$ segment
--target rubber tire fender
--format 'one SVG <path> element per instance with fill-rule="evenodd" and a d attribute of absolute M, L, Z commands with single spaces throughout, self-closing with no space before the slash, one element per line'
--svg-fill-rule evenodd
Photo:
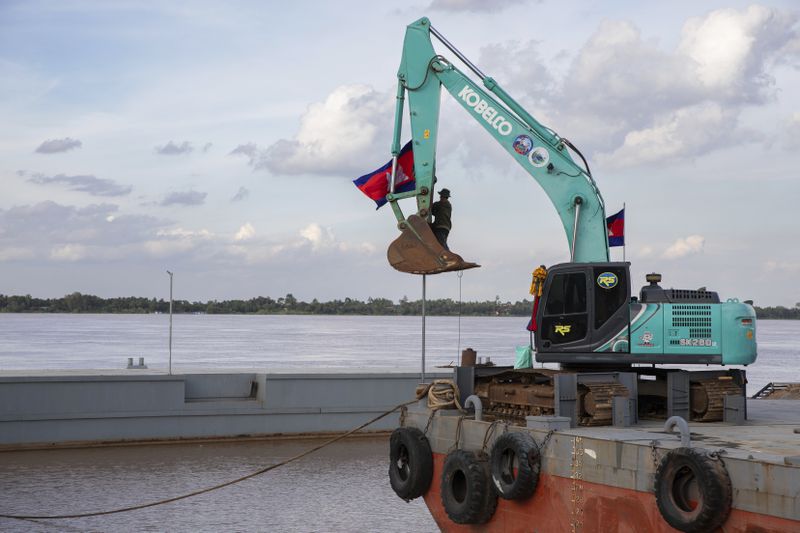
<path fill-rule="evenodd" d="M 492 446 L 489 460 L 492 484 L 499 497 L 510 500 L 524 500 L 532 496 L 537 486 L 541 467 L 541 461 L 539 449 L 532 436 L 526 432 L 508 432 L 499 437 Z"/>
<path fill-rule="evenodd" d="M 446 455 L 441 480 L 441 498 L 443 506 L 449 517 L 453 522 L 460 524 L 481 524 L 487 522 L 493 515 L 497 505 L 497 495 L 491 487 L 490 474 L 487 460 L 478 458 L 474 453 L 462 450 L 455 450 Z"/>
<path fill-rule="evenodd" d="M 433 457 L 429 441 L 419 429 L 411 427 L 402 427 L 394 430 L 390 438 L 390 456 L 389 475 L 391 487 L 399 497 L 408 502 L 426 493 L 430 486 L 433 474 Z"/>
<path fill-rule="evenodd" d="M 657 505 L 662 516 L 668 524 L 679 531 L 688 532 L 714 531 L 724 523 L 730 512 L 732 500 L 732 490 L 730 478 L 722 461 L 709 455 L 705 450 L 681 447 L 670 451 L 661 461 L 656 470 L 654 482 L 654 489 Z M 693 481 L 696 485 L 698 502 L 690 501 L 689 487 Z"/>

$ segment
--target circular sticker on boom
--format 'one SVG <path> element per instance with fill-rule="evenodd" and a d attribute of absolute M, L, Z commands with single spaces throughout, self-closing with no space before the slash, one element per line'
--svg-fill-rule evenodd
<path fill-rule="evenodd" d="M 542 167 L 548 164 L 550 158 L 549 153 L 544 147 L 537 147 L 528 153 L 528 159 L 531 164 L 535 167 Z"/>
<path fill-rule="evenodd" d="M 525 155 L 529 153 L 533 146 L 533 141 L 529 136 L 525 135 L 520 135 L 515 138 L 512 146 L 517 153 L 521 155 Z"/>
<path fill-rule="evenodd" d="M 611 272 L 605 272 L 600 274 L 597 278 L 597 284 L 602 288 L 607 289 L 611 289 L 618 285 L 618 279 L 617 275 Z"/>

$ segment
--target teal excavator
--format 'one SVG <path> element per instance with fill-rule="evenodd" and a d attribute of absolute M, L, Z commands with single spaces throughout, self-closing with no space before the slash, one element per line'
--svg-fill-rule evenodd
<path fill-rule="evenodd" d="M 569 245 L 570 261 L 543 270 L 534 339 L 537 362 L 560 362 L 563 369 L 581 371 L 634 369 L 643 365 L 669 364 L 748 365 L 756 360 L 756 323 L 753 305 L 733 299 L 722 302 L 716 292 L 707 290 L 665 289 L 659 286 L 660 274 L 650 274 L 638 296 L 631 296 L 630 262 L 610 262 L 604 202 L 585 158 L 572 143 L 537 121 L 494 80 L 479 69 L 432 26 L 426 17 L 407 26 L 398 77 L 393 144 L 392 176 L 387 197 L 402 233 L 388 248 L 388 260 L 397 271 L 415 274 L 432 274 L 478 267 L 440 246 L 428 225 L 436 177 L 436 148 L 442 86 L 545 191 L 559 215 Z M 692 419 L 712 420 L 721 414 L 723 395 L 744 393 L 744 371 L 684 372 L 684 379 L 667 379 L 672 372 L 651 369 L 651 379 L 643 379 L 644 370 L 635 370 L 641 379 L 639 388 L 640 408 L 648 403 L 643 398 L 680 397 L 674 388 L 692 389 Z M 406 98 L 409 110 L 416 185 L 414 191 L 396 192 L 394 186 Z M 434 49 L 432 35 L 481 80 L 482 87 Z M 548 411 L 525 403 L 522 407 L 508 401 L 498 410 L 522 415 Z M 398 201 L 408 198 L 416 199 L 417 212 L 405 217 Z M 591 395 L 591 385 L 587 386 L 588 402 L 598 403 Z M 521 382 L 535 385 L 537 379 L 528 377 Z"/>

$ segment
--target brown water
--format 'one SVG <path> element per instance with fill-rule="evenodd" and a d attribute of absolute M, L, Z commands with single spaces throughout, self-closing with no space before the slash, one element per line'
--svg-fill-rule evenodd
<path fill-rule="evenodd" d="M 0 531 L 193 531 L 347 532 L 356 531 L 417 532 L 438 531 L 421 498 L 407 504 L 394 494 L 388 483 L 388 439 L 370 437 L 339 442 L 312 455 L 257 477 L 223 489 L 166 505 L 120 514 L 89 518 L 32 522 L 0 518 Z M 183 444 L 0 453 L 0 512 L 20 514 L 67 514 L 110 509 L 172 497 L 232 479 L 287 458 L 319 443 L 316 439 L 230 443 Z"/>

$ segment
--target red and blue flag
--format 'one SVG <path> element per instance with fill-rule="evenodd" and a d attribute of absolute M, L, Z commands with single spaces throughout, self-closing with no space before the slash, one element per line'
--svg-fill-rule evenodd
<path fill-rule="evenodd" d="M 625 207 L 617 213 L 608 217 L 607 218 L 607 223 L 608 243 L 609 247 L 621 246 L 625 246 L 624 237 L 624 215 Z"/>
<path fill-rule="evenodd" d="M 377 204 L 376 210 L 387 203 L 386 196 L 390 192 L 391 172 L 392 162 L 390 161 L 378 169 L 353 180 L 356 187 Z M 395 193 L 407 192 L 415 190 L 414 164 L 412 144 L 410 140 L 399 153 L 395 179 Z"/>

